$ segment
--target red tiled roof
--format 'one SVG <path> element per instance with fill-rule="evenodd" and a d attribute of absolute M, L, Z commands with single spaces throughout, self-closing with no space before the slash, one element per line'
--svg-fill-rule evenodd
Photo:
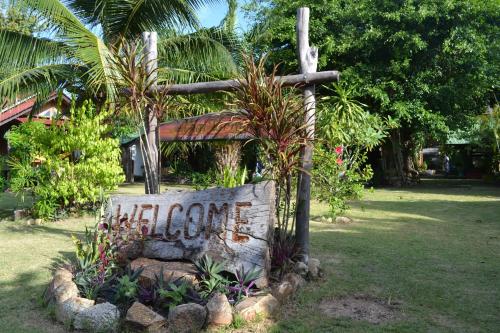
<path fill-rule="evenodd" d="M 33 96 L 11 107 L 6 109 L 0 113 L 0 126 L 17 118 L 18 117 L 30 112 L 36 101 L 36 96 Z"/>
<path fill-rule="evenodd" d="M 9 122 L 27 114 L 31 111 L 34 106 L 36 102 L 36 94 L 23 100 L 12 106 L 0 110 L 0 126 L 1 126 Z M 58 95 L 56 93 L 52 93 L 49 97 L 46 102 L 49 102 L 57 98 Z M 69 104 L 69 98 L 63 94 L 63 101 Z"/>

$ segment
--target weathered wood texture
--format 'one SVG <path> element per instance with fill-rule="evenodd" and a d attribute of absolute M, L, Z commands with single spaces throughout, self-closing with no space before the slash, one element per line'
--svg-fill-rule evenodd
<path fill-rule="evenodd" d="M 314 140 L 315 124 L 315 86 L 312 84 L 303 88 L 305 115 L 305 121 L 309 142 L 304 148 L 302 152 L 302 170 L 299 175 L 297 195 L 296 226 L 296 239 L 301 251 L 301 259 L 307 263 L 309 254 L 309 229 L 310 207 L 311 177 L 313 148 L 312 141 Z M 297 9 L 297 24 L 296 28 L 298 51 L 298 55 L 300 63 L 300 71 L 305 75 L 311 75 L 316 72 L 318 60 L 318 48 L 309 46 L 309 8 L 305 7 Z"/>
<path fill-rule="evenodd" d="M 166 90 L 166 94 L 171 95 L 178 95 L 197 94 L 210 93 L 222 91 L 235 91 L 240 85 L 240 81 L 232 79 L 234 80 L 214 81 L 185 84 L 160 85 L 156 88 L 162 91 Z M 282 81 L 283 86 L 296 86 L 300 87 L 302 86 L 318 84 L 335 81 L 339 79 L 339 71 L 323 71 L 316 73 L 307 73 L 283 76 L 277 76 L 276 79 Z"/>
<path fill-rule="evenodd" d="M 153 106 L 149 105 L 146 111 L 144 120 L 146 131 L 141 147 L 144 156 L 145 178 L 145 193 L 150 194 L 155 194 L 159 193 L 159 182 L 161 166 L 159 152 L 159 131 L 157 114 Z M 148 84 L 152 89 L 156 89 L 157 81 L 158 54 L 157 47 L 157 32 L 144 32 L 142 35 L 144 46 L 144 65 L 146 68 Z"/>
<path fill-rule="evenodd" d="M 188 260 L 195 261 L 206 254 L 215 260 L 224 263 L 226 270 L 232 272 L 242 267 L 249 269 L 255 267 L 262 270 L 264 276 L 258 281 L 259 286 L 266 286 L 268 281 L 268 273 L 270 269 L 270 245 L 275 217 L 275 184 L 271 181 L 228 189 L 217 188 L 200 191 L 168 191 L 162 194 L 135 196 L 111 196 L 107 219 L 111 225 L 116 243 L 127 241 L 139 241 L 143 242 L 142 257 L 166 260 Z"/>

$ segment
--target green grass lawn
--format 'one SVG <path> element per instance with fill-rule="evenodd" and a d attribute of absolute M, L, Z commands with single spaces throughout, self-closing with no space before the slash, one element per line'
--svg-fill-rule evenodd
<path fill-rule="evenodd" d="M 244 329 L 252 331 L 299 332 L 494 332 L 500 331 L 500 188 L 489 187 L 476 183 L 450 181 L 441 183 L 429 182 L 414 188 L 403 190 L 382 189 L 367 194 L 365 200 L 354 204 L 352 210 L 347 213 L 356 222 L 344 225 L 312 222 L 312 256 L 320 258 L 326 276 L 320 281 L 311 283 L 297 295 L 296 302 L 286 305 L 275 320 Z M 0 332 L 62 332 L 63 328 L 52 321 L 48 312 L 39 305 L 39 298 L 50 278 L 50 268 L 64 258 L 68 257 L 73 249 L 69 235 L 81 232 L 85 225 L 93 225 L 93 218 L 81 218 L 35 226 L 28 226 L 20 222 L 0 221 Z M 363 296 L 396 305 L 395 319 L 386 323 L 375 324 L 343 318 L 333 318 L 320 311 L 319 303 L 349 296 Z M 0 194 L 0 208 L 5 216 L 12 199 L 9 194 Z M 315 203 L 312 210 L 313 218 L 328 214 L 327 206 Z M 141 189 L 141 184 L 122 187 L 120 193 L 138 193 Z"/>

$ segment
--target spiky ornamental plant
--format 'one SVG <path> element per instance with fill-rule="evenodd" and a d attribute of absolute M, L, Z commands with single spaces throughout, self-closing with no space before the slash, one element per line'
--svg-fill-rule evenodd
<path fill-rule="evenodd" d="M 285 238 L 287 233 L 294 230 L 294 221 L 290 222 L 293 205 L 292 191 L 293 181 L 300 167 L 300 152 L 307 143 L 308 138 L 304 122 L 305 116 L 303 101 L 294 88 L 284 88 L 281 81 L 276 78 L 277 66 L 272 71 L 267 77 L 265 71 L 266 56 L 262 58 L 256 65 L 252 57 L 244 56 L 245 69 L 243 77 L 240 81 L 240 87 L 231 95 L 234 101 L 233 106 L 240 110 L 241 117 L 235 117 L 233 121 L 238 122 L 242 130 L 247 132 L 256 138 L 261 146 L 266 165 L 267 176 L 277 181 L 277 215 L 279 234 L 279 238 Z"/>

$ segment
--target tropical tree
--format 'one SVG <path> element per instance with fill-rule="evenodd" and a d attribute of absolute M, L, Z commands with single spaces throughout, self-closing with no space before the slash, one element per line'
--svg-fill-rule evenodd
<path fill-rule="evenodd" d="M 342 71 L 342 80 L 358 86 L 360 94 L 357 98 L 366 105 L 371 112 L 391 117 L 399 126 L 391 130 L 392 153 L 401 174 L 412 168 L 411 157 L 419 142 L 427 138 L 439 139 L 450 129 L 463 127 L 475 115 L 479 115 L 487 104 L 492 86 L 496 86 L 500 68 L 499 27 L 500 11 L 499 2 L 495 0 L 424 0 L 420 1 L 366 0 L 350 1 L 328 0 L 252 0 L 246 8 L 255 19 L 255 30 L 263 25 L 268 26 L 266 32 L 259 41 L 257 48 L 262 54 L 269 54 L 270 63 L 282 63 L 281 71 L 285 73 L 297 71 L 296 44 L 294 31 L 296 8 L 307 5 L 311 10 L 310 37 L 311 43 L 319 48 L 319 70 L 337 69 Z"/>
<path fill-rule="evenodd" d="M 64 89 L 77 94 L 83 99 L 90 98 L 99 105 L 109 102 L 116 102 L 121 96 L 120 83 L 131 78 L 123 78 L 123 73 L 116 65 L 122 63 L 123 50 L 126 43 L 135 44 L 143 31 L 159 31 L 158 54 L 159 69 L 153 74 L 158 77 L 158 82 L 177 82 L 230 76 L 236 69 L 233 60 L 233 55 L 226 46 L 227 42 L 216 30 L 199 30 L 199 23 L 195 13 L 200 6 L 214 2 L 210 0 L 173 0 L 169 1 L 155 0 L 150 1 L 130 0 L 17 0 L 16 4 L 25 10 L 37 15 L 48 27 L 43 33 L 28 35 L 0 27 L 0 62 L 13 70 L 9 75 L 0 80 L 0 96 L 7 98 L 36 93 L 41 99 L 55 89 Z M 145 153 L 152 152 L 154 156 L 158 156 L 158 142 L 150 141 Z M 150 131 L 156 129 L 146 128 Z"/>

